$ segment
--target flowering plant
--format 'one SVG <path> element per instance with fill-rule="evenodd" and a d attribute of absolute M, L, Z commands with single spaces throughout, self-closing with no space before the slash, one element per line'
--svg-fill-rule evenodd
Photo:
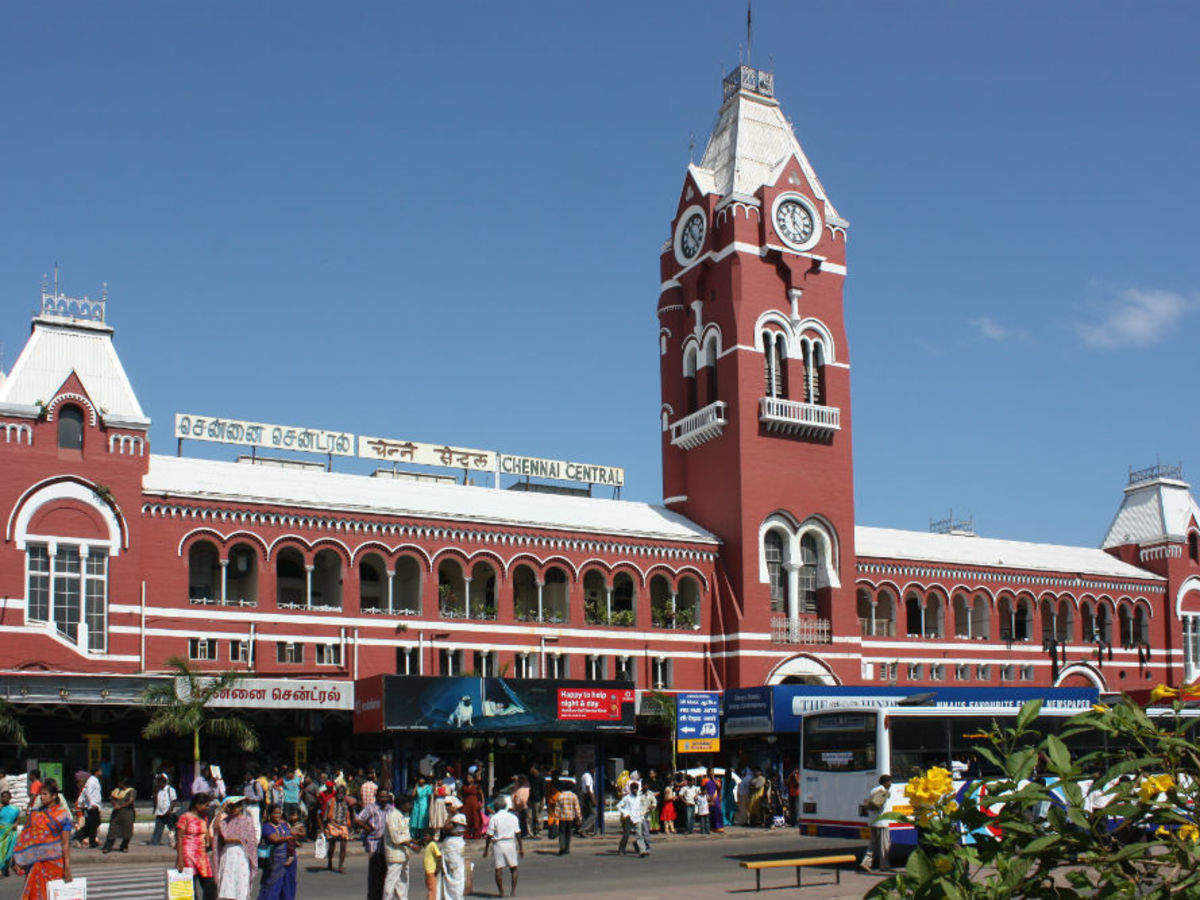
<path fill-rule="evenodd" d="M 975 747 L 983 766 L 983 777 L 953 798 L 951 772 L 937 766 L 911 779 L 905 790 L 913 811 L 889 817 L 917 827 L 920 841 L 902 870 L 873 887 L 868 898 L 1006 898 L 1016 896 L 1068 898 L 1200 896 L 1200 751 L 1193 734 L 1197 719 L 1184 714 L 1183 699 L 1195 694 L 1195 687 L 1157 696 L 1174 702 L 1164 715 L 1152 715 L 1129 699 L 1094 707 L 1068 719 L 1039 719 L 1041 701 L 1026 703 L 1010 728 L 993 723 L 984 745 Z"/>

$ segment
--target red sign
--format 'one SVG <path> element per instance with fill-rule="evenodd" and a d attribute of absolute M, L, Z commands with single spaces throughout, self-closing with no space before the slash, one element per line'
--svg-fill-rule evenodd
<path fill-rule="evenodd" d="M 622 717 L 622 704 L 635 702 L 633 690 L 602 688 L 558 688 L 558 719 L 564 721 L 620 721 Z"/>
<path fill-rule="evenodd" d="M 355 702 L 353 720 L 353 729 L 355 733 L 375 733 L 383 731 L 384 720 L 383 709 L 383 691 L 384 676 L 376 675 L 355 682 Z"/>

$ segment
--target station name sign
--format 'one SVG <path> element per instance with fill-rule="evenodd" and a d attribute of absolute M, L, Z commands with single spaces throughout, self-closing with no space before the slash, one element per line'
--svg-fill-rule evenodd
<path fill-rule="evenodd" d="M 355 456 L 355 437 L 352 433 L 185 414 L 175 414 L 175 437 L 221 443 L 348 456 Z"/>
<path fill-rule="evenodd" d="M 175 417 L 175 438 L 219 443 L 362 458 L 387 462 L 459 469 L 520 477 L 528 477 L 621 487 L 625 484 L 624 468 L 568 461 L 504 454 L 492 451 L 400 439 L 358 435 L 352 433 L 178 413 Z"/>
<path fill-rule="evenodd" d="M 501 454 L 499 458 L 500 474 L 544 478 L 614 486 L 624 486 L 624 469 L 617 467 L 594 465 L 567 461 Z"/>

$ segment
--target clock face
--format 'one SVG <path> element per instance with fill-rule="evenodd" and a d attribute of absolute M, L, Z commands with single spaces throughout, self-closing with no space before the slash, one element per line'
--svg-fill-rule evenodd
<path fill-rule="evenodd" d="M 777 231 L 784 240 L 793 245 L 804 245 L 809 243 L 813 237 L 815 226 L 813 215 L 807 207 L 797 200 L 788 198 L 784 200 L 777 205 L 775 212 L 775 226 Z"/>
<path fill-rule="evenodd" d="M 696 257 L 702 247 L 706 230 L 705 218 L 701 213 L 695 212 L 686 218 L 682 228 L 679 245 L 682 256 L 686 259 L 690 260 Z"/>

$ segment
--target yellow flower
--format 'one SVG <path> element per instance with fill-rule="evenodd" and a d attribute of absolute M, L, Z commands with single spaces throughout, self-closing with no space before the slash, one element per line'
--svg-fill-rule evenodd
<path fill-rule="evenodd" d="M 1102 714 L 1111 711 L 1110 707 L 1104 704 L 1094 704 L 1091 711 Z"/>
<path fill-rule="evenodd" d="M 1178 836 L 1180 840 L 1187 841 L 1194 843 L 1200 842 L 1200 828 L 1192 824 L 1188 824 L 1180 827 L 1178 831 Z"/>
<path fill-rule="evenodd" d="M 1168 774 L 1146 778 L 1139 786 L 1139 795 L 1142 802 L 1147 804 L 1153 802 L 1158 795 L 1166 792 L 1175 787 L 1175 780 Z"/>
<path fill-rule="evenodd" d="M 1179 693 L 1176 689 L 1162 684 L 1160 684 L 1152 689 L 1150 696 L 1151 702 L 1158 702 L 1168 699 L 1174 699 L 1178 697 Z"/>
<path fill-rule="evenodd" d="M 945 806 L 945 813 L 950 814 L 956 812 L 959 807 L 956 801 L 950 800 Z"/>
<path fill-rule="evenodd" d="M 1163 838 L 1170 837 L 1170 831 L 1163 826 L 1159 826 L 1155 832 L 1155 836 Z"/>

